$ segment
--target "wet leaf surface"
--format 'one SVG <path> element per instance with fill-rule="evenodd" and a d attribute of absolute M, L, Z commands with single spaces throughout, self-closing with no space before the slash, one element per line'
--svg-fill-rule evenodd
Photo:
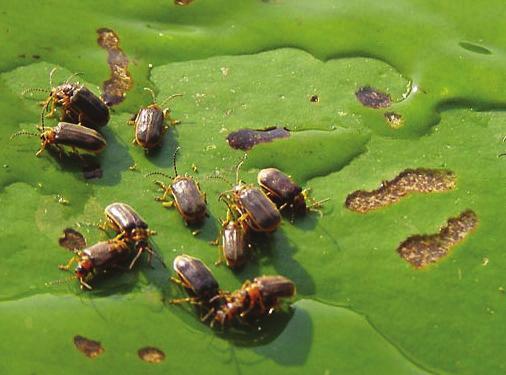
<path fill-rule="evenodd" d="M 103 131 L 109 146 L 99 157 L 102 178 L 85 180 L 80 161 L 48 153 L 36 159 L 37 138 L 20 137 L 2 144 L 0 169 L 1 243 L 0 333 L 9 340 L 2 340 L 0 372 L 12 374 L 41 373 L 140 373 L 148 367 L 156 373 L 200 373 L 204 368 L 217 373 L 402 373 L 433 372 L 504 373 L 503 328 L 506 322 L 502 276 L 506 264 L 501 237 L 506 228 L 502 207 L 506 169 L 502 158 L 505 123 L 504 32 L 498 30 L 503 2 L 492 0 L 441 5 L 422 1 L 352 2 L 196 1 L 184 8 L 165 1 L 151 4 L 130 0 L 123 6 L 89 0 L 52 7 L 45 3 L 6 3 L 0 16 L 5 54 L 0 60 L 1 139 L 21 129 L 35 130 L 40 111 L 36 98 L 22 98 L 19 92 L 28 87 L 47 88 L 49 70 L 60 65 L 54 79 L 60 83 L 73 72 L 84 72 L 82 80 L 95 92 L 110 75 L 106 52 L 96 44 L 96 30 L 105 26 L 118 34 L 135 84 L 123 102 L 114 108 L 110 123 Z M 167 305 L 168 299 L 185 296 L 167 282 L 172 271 L 142 261 L 135 270 L 103 278 L 92 292 L 81 292 L 75 280 L 47 287 L 46 282 L 63 277 L 56 265 L 66 262 L 69 253 L 56 244 L 63 230 L 79 223 L 95 223 L 103 218 L 103 207 L 114 201 L 124 201 L 136 207 L 158 235 L 153 238 L 154 248 L 169 265 L 177 254 L 189 253 L 206 261 L 224 289 L 237 289 L 244 280 L 263 274 L 283 274 L 296 282 L 298 295 L 290 311 L 273 315 L 257 332 L 218 332 L 201 323 L 194 309 Z M 215 198 L 230 185 L 204 177 L 217 171 L 229 177 L 244 151 L 230 149 L 225 136 L 240 129 L 261 129 L 281 123 L 291 129 L 291 137 L 257 145 L 250 150 L 240 178 L 253 183 L 259 168 L 278 167 L 311 190 L 315 200 L 326 199 L 321 217 L 311 214 L 283 224 L 278 232 L 257 242 L 253 260 L 239 273 L 212 266 L 218 251 L 207 243 L 215 238 L 225 209 Z M 198 165 L 200 184 L 208 196 L 210 216 L 195 237 L 174 210 L 166 210 L 154 200 L 157 188 L 143 175 L 156 169 L 171 173 L 172 155 L 178 145 L 182 147 L 178 162 L 179 173 L 192 172 L 192 165 Z M 353 191 L 371 191 L 408 168 L 447 169 L 456 175 L 456 188 L 439 194 L 413 194 L 393 204 L 363 214 L 345 208 L 346 197 Z M 397 246 L 414 234 L 434 234 L 443 223 L 469 209 L 476 213 L 480 224 L 436 263 L 419 271 L 400 257 Z M 185 95 L 170 105 L 174 116 L 183 122 L 167 133 L 160 149 L 149 154 L 131 144 L 133 129 L 126 124 L 134 112 L 152 100 L 142 87 L 153 87 L 161 99 L 178 92 Z M 92 362 L 77 351 L 69 339 L 78 333 L 105 343 L 108 351 Z M 369 109 L 356 100 L 355 92 L 366 85 L 390 96 L 389 109 Z M 147 343 L 170 353 L 170 358 L 153 367 L 138 359 L 138 348 Z M 105 238 L 94 226 L 78 227 L 90 244 Z M 399 115 L 403 126 L 393 126 L 385 112 Z"/>

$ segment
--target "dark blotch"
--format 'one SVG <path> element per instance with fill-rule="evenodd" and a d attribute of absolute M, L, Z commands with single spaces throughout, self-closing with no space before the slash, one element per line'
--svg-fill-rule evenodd
<path fill-rule="evenodd" d="M 239 149 L 245 151 L 249 150 L 258 144 L 262 143 L 271 142 L 276 139 L 282 138 L 286 138 L 290 136 L 290 132 L 287 128 L 281 127 L 271 127 L 264 129 L 257 130 L 251 129 L 241 129 L 237 131 L 230 133 L 227 137 L 227 141 L 230 146 L 235 149 Z"/>
<path fill-rule="evenodd" d="M 377 109 L 378 108 L 385 108 L 391 106 L 391 99 L 389 95 L 378 91 L 373 88 L 367 86 L 359 89 L 355 94 L 357 98 L 364 106 L 373 108 Z"/>
<path fill-rule="evenodd" d="M 491 55 L 492 51 L 482 46 L 473 43 L 465 42 L 461 42 L 460 41 L 459 46 L 471 52 L 478 53 L 478 54 Z"/>
<path fill-rule="evenodd" d="M 40 55 L 36 54 L 32 55 L 32 58 L 35 59 L 39 59 L 42 57 Z"/>
<path fill-rule="evenodd" d="M 100 342 L 88 339 L 82 336 L 76 335 L 74 338 L 74 343 L 77 349 L 88 357 L 90 358 L 94 358 L 103 353 L 105 349 L 102 347 Z"/>
<path fill-rule="evenodd" d="M 79 232 L 71 228 L 67 228 L 63 230 L 64 235 L 59 238 L 59 245 L 70 250 L 80 250 L 86 248 L 86 241 L 83 235 Z"/>
<path fill-rule="evenodd" d="M 103 93 L 102 97 L 105 103 L 109 106 L 118 104 L 124 100 L 126 93 L 132 86 L 133 82 L 130 74 L 128 70 L 128 58 L 120 48 L 118 35 L 112 30 L 107 28 L 101 28 L 96 31 L 99 35 L 97 41 L 100 46 L 108 51 L 108 62 L 111 73 L 111 78 L 103 83 Z"/>
<path fill-rule="evenodd" d="M 314 103 L 318 103 L 319 101 L 319 97 L 317 95 L 313 95 L 310 97 L 310 101 Z"/>
<path fill-rule="evenodd" d="M 182 6 L 189 5 L 194 0 L 174 0 L 174 4 Z"/>
<path fill-rule="evenodd" d="M 98 179 L 102 177 L 103 175 L 103 171 L 100 164 L 97 159 L 93 156 L 89 155 L 82 155 L 83 164 L 82 167 L 83 177 L 86 179 Z"/>
<path fill-rule="evenodd" d="M 165 355 L 163 351 L 154 347 L 144 347 L 140 349 L 139 348 L 138 353 L 139 357 L 144 361 L 151 363 L 158 363 L 162 362 L 165 358 Z"/>

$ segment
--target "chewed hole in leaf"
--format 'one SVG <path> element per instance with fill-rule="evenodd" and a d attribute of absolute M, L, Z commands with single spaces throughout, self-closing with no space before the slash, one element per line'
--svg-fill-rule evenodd
<path fill-rule="evenodd" d="M 79 335 L 74 336 L 74 343 L 77 349 L 88 357 L 90 358 L 94 358 L 98 356 L 104 352 L 104 348 L 102 347 L 100 342 L 89 339 Z"/>
<path fill-rule="evenodd" d="M 243 129 L 230 133 L 227 137 L 227 141 L 230 146 L 235 149 L 239 149 L 245 151 L 249 150 L 258 144 L 262 143 L 271 142 L 276 139 L 285 138 L 290 137 L 290 132 L 287 128 L 281 127 L 271 127 L 269 128 L 256 130 L 254 129 Z"/>
<path fill-rule="evenodd" d="M 143 361 L 151 363 L 158 363 L 162 362 L 165 358 L 165 356 L 164 352 L 157 348 L 153 347 L 144 347 L 138 350 L 138 355 Z"/>
<path fill-rule="evenodd" d="M 377 109 L 380 108 L 385 108 L 391 106 L 391 100 L 390 95 L 386 94 L 368 86 L 359 88 L 355 94 L 357 98 L 364 106 Z"/>
<path fill-rule="evenodd" d="M 478 223 L 478 217 L 473 211 L 467 210 L 455 218 L 451 218 L 447 221 L 447 225 L 442 228 L 439 233 L 430 235 L 415 235 L 410 237 L 400 244 L 397 250 L 402 258 L 417 268 L 422 268 L 430 264 L 438 261 L 447 255 L 454 246 L 460 242 L 474 230 Z"/>
<path fill-rule="evenodd" d="M 455 187 L 456 181 L 456 176 L 450 171 L 446 170 L 420 169 L 408 169 L 401 172 L 398 176 L 391 180 L 383 182 L 377 190 L 370 191 L 359 190 L 349 194 L 345 202 L 345 206 L 350 210 L 363 213 L 396 203 L 406 196 L 412 193 L 421 193 L 442 192 L 451 190 Z"/>
<path fill-rule="evenodd" d="M 107 50 L 108 54 L 108 62 L 111 73 L 111 78 L 103 83 L 103 100 L 109 106 L 117 104 L 123 101 L 127 91 L 133 86 L 132 78 L 128 70 L 128 64 L 129 62 L 127 57 L 119 46 L 119 37 L 113 30 L 106 28 L 101 28 L 97 30 L 98 36 L 97 43 L 103 48 Z"/>

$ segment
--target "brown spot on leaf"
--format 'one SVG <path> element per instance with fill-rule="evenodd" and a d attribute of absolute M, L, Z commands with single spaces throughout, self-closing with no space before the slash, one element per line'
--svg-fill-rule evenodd
<path fill-rule="evenodd" d="M 174 0 L 174 3 L 177 5 L 183 6 L 188 5 L 194 0 Z"/>
<path fill-rule="evenodd" d="M 460 242 L 474 230 L 478 223 L 478 217 L 473 211 L 467 210 L 457 217 L 448 219 L 446 226 L 442 227 L 439 233 L 430 235 L 415 235 L 410 237 L 399 245 L 397 250 L 401 257 L 417 268 L 422 268 L 430 264 L 438 261 L 443 257 L 447 255 L 454 246 Z"/>
<path fill-rule="evenodd" d="M 359 89 L 355 94 L 358 100 L 365 106 L 377 109 L 380 108 L 384 108 L 389 107 L 391 103 L 391 99 L 389 95 L 376 90 L 368 86 Z"/>
<path fill-rule="evenodd" d="M 319 98 L 318 95 L 313 95 L 310 97 L 310 101 L 314 103 L 318 103 L 319 102 Z"/>
<path fill-rule="evenodd" d="M 400 128 L 404 125 L 404 121 L 401 115 L 397 113 L 393 112 L 386 112 L 384 115 L 387 122 L 391 128 L 396 129 Z"/>
<path fill-rule="evenodd" d="M 101 28 L 96 31 L 99 35 L 97 41 L 100 46 L 108 51 L 108 62 L 111 73 L 111 78 L 103 83 L 103 93 L 102 97 L 105 103 L 109 106 L 115 105 L 123 101 L 127 91 L 132 87 L 133 82 L 130 74 L 128 70 L 128 58 L 121 49 L 119 45 L 119 37 L 113 30 L 106 28 Z"/>
<path fill-rule="evenodd" d="M 70 250 L 80 250 L 86 248 L 86 241 L 84 237 L 81 233 L 77 231 L 72 228 L 66 228 L 63 232 L 63 236 L 59 238 L 59 245 Z"/>
<path fill-rule="evenodd" d="M 227 137 L 227 141 L 231 148 L 247 151 L 251 149 L 256 145 L 262 143 L 271 142 L 276 139 L 282 138 L 286 138 L 290 136 L 290 132 L 287 128 L 281 127 L 271 127 L 264 129 L 257 130 L 251 129 L 241 129 L 237 131 L 230 133 Z"/>
<path fill-rule="evenodd" d="M 139 348 L 138 353 L 139 357 L 143 360 L 150 363 L 158 363 L 162 362 L 165 358 L 165 355 L 163 351 L 154 347 L 144 347 L 140 349 Z"/>
<path fill-rule="evenodd" d="M 397 202 L 402 198 L 412 193 L 421 193 L 442 192 L 450 190 L 454 188 L 456 183 L 456 177 L 451 171 L 445 170 L 420 169 L 408 169 L 402 172 L 392 180 L 388 181 L 384 181 L 378 189 L 371 191 L 358 190 L 348 195 L 345 204 L 347 208 L 354 211 L 363 213 L 383 207 Z"/>
<path fill-rule="evenodd" d="M 94 358 L 98 356 L 104 352 L 104 348 L 102 347 L 100 342 L 89 339 L 82 336 L 76 335 L 74 338 L 74 343 L 77 349 L 88 357 L 90 358 Z"/>

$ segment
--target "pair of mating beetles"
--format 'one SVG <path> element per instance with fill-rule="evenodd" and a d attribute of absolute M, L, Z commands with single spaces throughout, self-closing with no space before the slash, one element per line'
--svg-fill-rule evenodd
<path fill-rule="evenodd" d="M 97 131 L 107 124 L 110 118 L 109 108 L 100 97 L 96 95 L 85 86 L 77 82 L 73 83 L 69 82 L 71 76 L 63 84 L 53 87 L 52 79 L 55 69 L 50 72 L 50 90 L 32 89 L 25 90 L 22 94 L 32 91 L 49 91 L 49 97 L 44 101 L 41 116 L 41 125 L 37 127 L 39 134 L 26 131 L 20 131 L 12 135 L 11 139 L 19 135 L 40 136 L 42 145 L 36 154 L 38 157 L 47 146 L 52 145 L 63 151 L 62 146 L 69 146 L 75 151 L 80 150 L 91 153 L 98 154 L 107 146 L 105 138 Z M 154 102 L 146 108 L 141 108 L 131 121 L 135 126 L 135 137 L 134 142 L 148 150 L 159 145 L 167 128 L 164 121 L 171 118 L 169 108 L 163 109 L 156 102 L 153 90 L 145 89 L 150 91 Z M 61 108 L 61 116 L 59 124 L 52 128 L 46 128 L 44 124 L 44 117 L 49 107 L 50 109 L 48 116 L 52 116 L 57 107 Z M 166 101 L 181 95 L 176 94 L 169 97 Z M 178 121 L 170 120 L 171 125 L 176 125 Z"/>
<path fill-rule="evenodd" d="M 58 267 L 63 270 L 69 270 L 73 262 L 77 262 L 77 266 L 75 269 L 75 276 L 79 281 L 82 288 L 92 289 L 90 282 L 96 275 L 104 273 L 115 268 L 122 269 L 127 262 L 130 261 L 128 269 L 132 269 L 142 253 L 148 252 L 148 262 L 151 262 L 152 256 L 157 254 L 152 249 L 149 243 L 149 237 L 157 233 L 148 228 L 146 221 L 130 206 L 124 203 L 112 203 L 105 208 L 105 213 L 106 221 L 102 228 L 104 230 L 108 228 L 112 229 L 117 234 L 113 239 L 106 241 L 101 241 L 93 245 L 82 250 L 75 250 L 75 256 L 65 265 Z"/>
<path fill-rule="evenodd" d="M 205 313 L 202 317 L 202 321 L 210 320 L 211 326 L 215 324 L 225 326 L 234 322 L 245 323 L 270 315 L 280 304 L 280 299 L 293 297 L 296 293 L 294 282 L 283 276 L 263 276 L 255 278 L 252 282 L 247 280 L 238 291 L 231 292 L 220 290 L 218 283 L 209 269 L 201 260 L 187 255 L 180 255 L 175 258 L 173 266 L 178 278 L 172 278 L 173 281 L 183 286 L 189 297 L 171 300 L 172 304 L 187 302 L 198 305 L 203 308 Z"/>

